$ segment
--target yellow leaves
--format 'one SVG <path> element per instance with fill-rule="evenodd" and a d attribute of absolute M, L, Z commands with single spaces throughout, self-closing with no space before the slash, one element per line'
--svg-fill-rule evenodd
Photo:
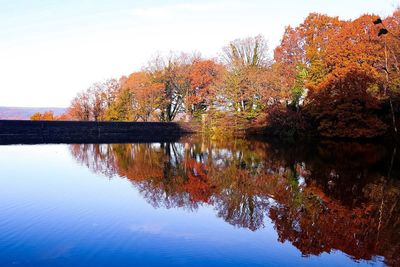
<path fill-rule="evenodd" d="M 42 118 L 42 114 L 39 112 L 37 112 L 33 114 L 30 118 L 30 120 L 41 120 Z"/>
<path fill-rule="evenodd" d="M 30 120 L 44 120 L 48 121 L 59 120 L 63 120 L 68 118 L 69 117 L 65 114 L 64 114 L 60 116 L 55 116 L 53 112 L 54 111 L 47 111 L 43 113 L 38 112 L 34 113 L 30 118 Z"/>

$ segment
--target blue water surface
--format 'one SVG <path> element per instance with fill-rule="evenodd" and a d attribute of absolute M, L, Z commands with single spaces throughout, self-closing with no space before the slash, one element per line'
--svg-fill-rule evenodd
<path fill-rule="evenodd" d="M 158 207 L 152 205 L 141 190 L 128 179 L 117 174 L 107 175 L 95 172 L 80 163 L 72 156 L 68 145 L 12 145 L 0 147 L 0 266 L 108 266 L 280 266 L 383 266 L 382 259 L 379 255 L 369 260 L 355 259 L 350 255 L 335 249 L 318 255 L 305 255 L 289 241 L 280 242 L 274 225 L 268 217 L 264 219 L 263 227 L 256 230 L 236 226 L 221 219 L 213 205 L 206 202 L 199 203 L 194 207 Z"/>

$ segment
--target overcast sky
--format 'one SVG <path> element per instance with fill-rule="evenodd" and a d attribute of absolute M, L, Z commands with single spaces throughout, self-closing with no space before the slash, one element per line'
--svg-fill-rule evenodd
<path fill-rule="evenodd" d="M 262 34 L 268 39 L 271 49 L 278 45 L 286 25 L 296 26 L 311 12 L 318 12 L 346 19 L 355 18 L 364 13 L 373 13 L 384 17 L 392 13 L 400 1 L 392 0 L 291 0 L 266 1 L 258 0 L 237 1 L 233 0 L 171 1 L 152 0 L 148 1 L 118 0 L 0 0 L 0 106 L 40 107 L 67 107 L 76 93 L 89 87 L 93 82 L 112 77 L 119 77 L 140 69 L 156 52 L 180 51 L 191 52 L 196 51 L 207 57 L 217 56 L 222 47 L 234 39 Z"/>

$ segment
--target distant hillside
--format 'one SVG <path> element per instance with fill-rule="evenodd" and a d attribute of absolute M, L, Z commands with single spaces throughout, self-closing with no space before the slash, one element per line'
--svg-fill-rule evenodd
<path fill-rule="evenodd" d="M 37 112 L 53 111 L 55 115 L 59 115 L 63 113 L 67 110 L 66 108 L 42 107 L 37 108 L 33 107 L 0 107 L 0 119 L 7 120 L 29 120 L 31 116 L 32 115 Z"/>

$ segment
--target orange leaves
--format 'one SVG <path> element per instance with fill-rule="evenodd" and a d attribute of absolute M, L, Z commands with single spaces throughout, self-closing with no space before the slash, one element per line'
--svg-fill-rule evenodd
<path fill-rule="evenodd" d="M 203 202 L 208 203 L 210 198 L 212 194 L 212 188 L 207 173 L 208 173 L 205 165 L 189 157 L 184 164 L 187 169 L 187 175 L 188 179 L 186 184 L 184 186 L 185 190 L 190 194 L 191 201 L 196 202 Z"/>
<path fill-rule="evenodd" d="M 309 82 L 316 83 L 320 81 L 328 71 L 328 67 L 325 60 L 327 54 L 327 47 L 331 40 L 335 39 L 344 22 L 339 20 L 337 17 L 329 17 L 329 16 L 316 13 L 311 13 L 304 21 L 302 24 L 295 28 L 287 27 L 281 42 L 281 45 L 276 48 L 274 52 L 275 61 L 280 65 L 280 71 L 284 74 L 288 74 L 286 83 L 289 88 L 294 85 L 294 78 L 296 75 L 296 66 L 303 66 L 307 67 L 308 76 L 307 79 Z"/>
<path fill-rule="evenodd" d="M 37 112 L 33 114 L 30 118 L 30 120 L 41 120 L 42 118 L 42 114 L 39 112 Z"/>
<path fill-rule="evenodd" d="M 310 102 L 307 108 L 316 120 L 320 134 L 324 136 L 335 137 L 350 137 L 354 138 L 379 136 L 384 134 L 388 128 L 378 110 L 382 109 L 379 94 L 379 89 L 384 82 L 384 46 L 378 35 L 378 29 L 372 23 L 376 16 L 365 15 L 353 21 L 345 22 L 326 45 L 326 51 L 324 60 L 328 71 L 318 83 L 307 82 L 306 86 L 311 89 L 310 96 Z M 371 94 L 370 88 L 375 86 L 378 90 Z"/>
<path fill-rule="evenodd" d="M 219 64 L 212 60 L 195 60 L 190 67 L 189 74 L 190 88 L 188 93 L 186 106 L 188 110 L 192 113 L 198 110 L 205 109 L 210 102 L 211 98 L 215 93 L 215 87 L 222 77 L 222 74 L 224 70 L 223 66 Z"/>
<path fill-rule="evenodd" d="M 303 62 L 304 60 L 303 46 L 302 37 L 298 30 L 288 26 L 286 28 L 280 44 L 279 46 L 275 48 L 274 53 L 274 58 L 277 63 L 288 65 L 295 65 Z"/>
<path fill-rule="evenodd" d="M 213 85 L 220 79 L 221 79 L 221 75 L 223 71 L 223 67 L 212 60 L 195 60 L 190 68 L 189 77 L 192 90 L 196 90 L 209 89 Z"/>
<path fill-rule="evenodd" d="M 344 69 L 357 68 L 367 72 L 375 78 L 378 78 L 379 72 L 379 67 L 382 67 L 384 49 L 383 44 L 379 39 L 377 32 L 377 28 L 371 23 L 376 16 L 365 15 L 355 20 L 347 23 L 343 26 L 335 37 L 335 38 L 330 41 L 327 47 L 327 53 L 326 62 L 329 67 L 330 71 L 339 75 L 344 72 L 339 69 Z"/>
<path fill-rule="evenodd" d="M 305 20 L 298 28 L 300 32 L 301 37 L 303 38 L 306 62 L 306 64 L 312 64 L 314 61 L 323 60 L 326 51 L 326 47 L 331 40 L 335 38 L 339 30 L 344 23 L 337 18 L 339 17 L 330 17 L 326 15 L 315 13 L 311 13 Z"/>
<path fill-rule="evenodd" d="M 152 79 L 151 75 L 145 72 L 135 72 L 130 75 L 123 85 L 123 88 L 128 88 L 136 97 L 137 98 L 144 98 L 147 96 L 145 95 L 155 94 L 159 93 L 163 88 L 163 84 L 159 82 L 154 82 Z"/>
<path fill-rule="evenodd" d="M 308 75 L 306 79 L 307 85 L 312 86 L 316 86 L 331 74 L 335 76 L 341 75 L 343 69 L 361 68 L 377 78 L 379 65 L 382 61 L 383 57 L 383 44 L 379 39 L 377 33 L 377 28 L 371 23 L 376 16 L 365 15 L 353 21 L 341 21 L 336 17 L 331 17 L 315 13 L 311 13 L 300 26 L 295 28 L 287 27 L 280 46 L 275 49 L 275 61 L 280 65 L 279 69 L 283 75 L 287 73 L 289 77 L 294 77 L 296 66 L 301 65 L 306 67 Z M 295 81 L 291 80 L 286 83 L 291 84 Z"/>
<path fill-rule="evenodd" d="M 34 113 L 30 118 L 30 120 L 44 120 L 48 121 L 59 120 L 69 120 L 71 119 L 69 115 L 67 114 L 61 114 L 60 116 L 56 116 L 53 112 L 54 111 L 47 111 L 43 113 L 38 112 Z"/>
<path fill-rule="evenodd" d="M 276 69 L 284 77 L 282 85 L 286 87 L 305 90 L 306 88 L 310 90 L 305 102 L 305 109 L 311 114 L 311 118 L 317 126 L 319 133 L 324 136 L 337 137 L 372 137 L 384 134 L 388 128 L 385 120 L 384 89 L 391 80 L 389 87 L 395 88 L 400 79 L 396 79 L 400 72 L 395 50 L 400 52 L 400 42 L 386 51 L 385 44 L 389 40 L 387 36 L 383 37 L 378 36 L 379 28 L 373 22 L 377 16 L 369 15 L 364 15 L 354 20 L 342 21 L 335 17 L 312 13 L 305 20 L 302 24 L 295 28 L 286 28 L 281 44 L 275 51 Z M 384 20 L 388 28 L 398 30 L 399 20 L 394 17 Z M 306 75 L 299 81 L 295 79 L 299 67 L 305 69 Z M 385 57 L 388 53 L 392 56 L 386 64 Z M 304 88 L 296 88 L 299 84 Z"/>
<path fill-rule="evenodd" d="M 76 120 L 81 120 L 85 121 L 92 120 L 97 121 L 106 119 L 106 111 L 110 108 L 113 103 L 120 88 L 120 83 L 114 79 L 110 79 L 103 82 L 99 82 L 95 83 L 90 87 L 84 91 L 79 92 L 77 95 L 72 101 L 68 110 L 68 115 L 72 118 Z"/>
<path fill-rule="evenodd" d="M 132 73 L 122 86 L 122 90 L 126 90 L 130 92 L 133 97 L 132 101 L 133 101 L 134 108 L 133 113 L 135 114 L 134 116 L 144 121 L 148 121 L 151 117 L 154 111 L 159 107 L 161 99 L 162 92 L 164 88 L 164 84 L 153 79 L 150 73 L 143 72 L 136 72 Z"/>
<path fill-rule="evenodd" d="M 61 115 L 57 117 L 57 120 L 61 121 L 65 121 L 72 120 L 71 116 L 69 115 L 71 114 L 65 113 L 61 114 Z"/>
<path fill-rule="evenodd" d="M 280 79 L 280 86 L 284 87 L 287 90 L 294 86 L 296 74 L 296 66 L 304 64 L 305 60 L 304 47 L 303 49 L 304 43 L 302 40 L 302 37 L 299 31 L 289 26 L 285 28 L 285 31 L 280 44 L 274 51 L 274 55 L 275 63 L 273 67 L 275 72 L 279 73 Z"/>

